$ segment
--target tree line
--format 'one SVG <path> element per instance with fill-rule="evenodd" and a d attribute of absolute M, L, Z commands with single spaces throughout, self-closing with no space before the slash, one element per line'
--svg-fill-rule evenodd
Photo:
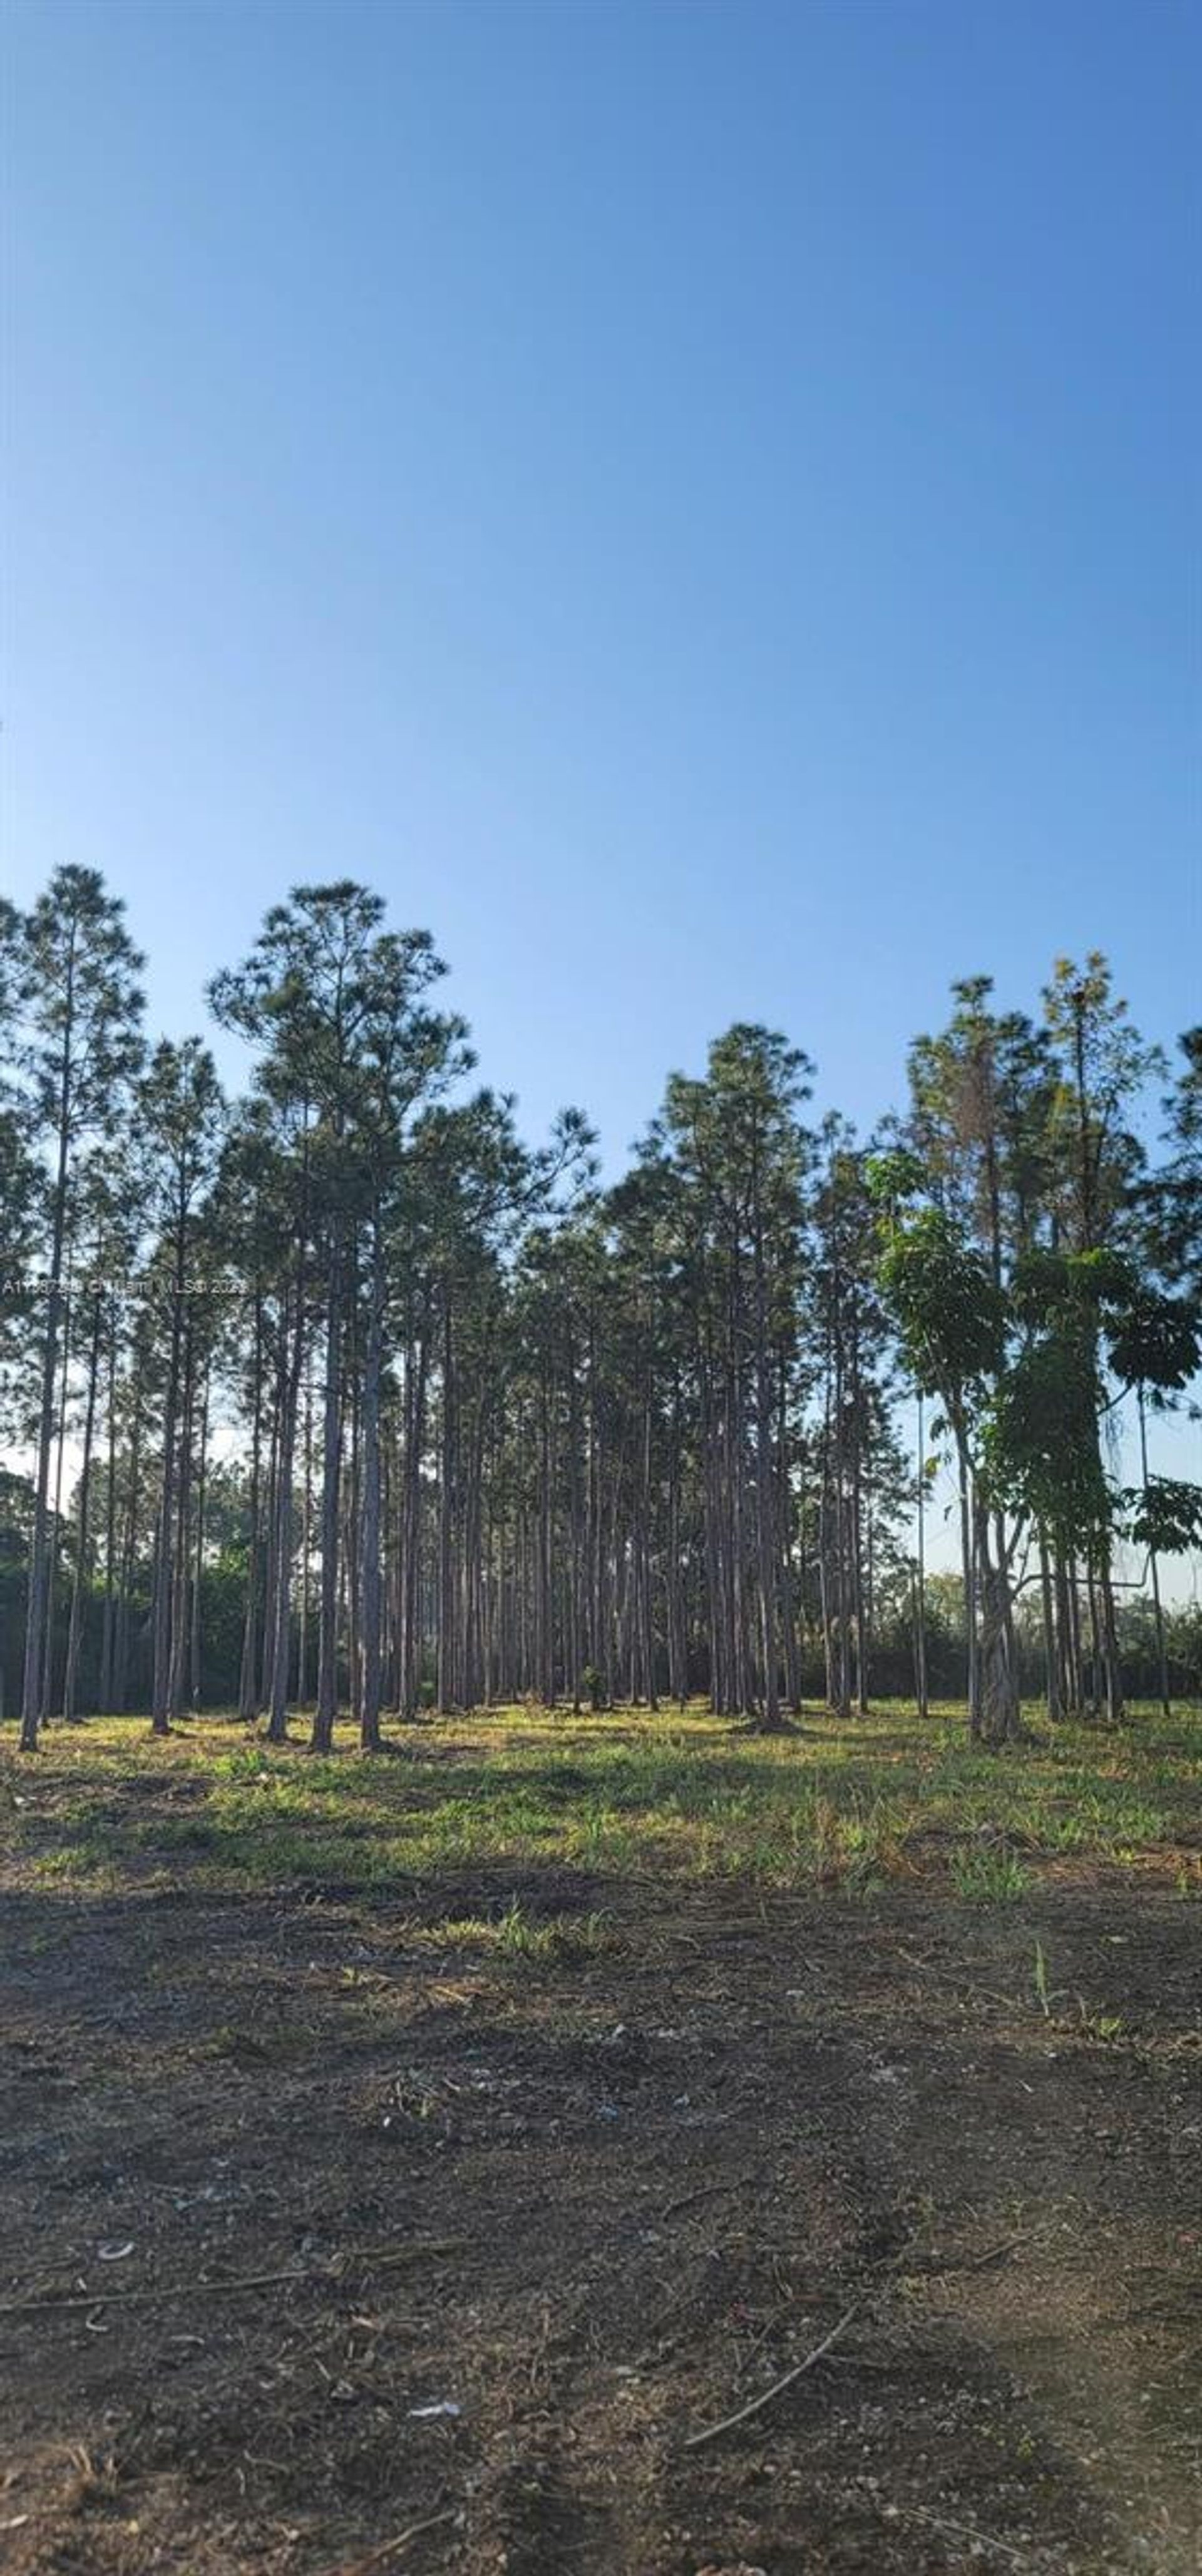
<path fill-rule="evenodd" d="M 812 1113 L 813 1065 L 777 1031 L 737 1023 L 711 1045 L 703 1075 L 676 1075 L 620 1181 L 601 1188 L 589 1121 L 569 1107 L 539 1145 L 521 1137 L 511 1096 L 477 1084 L 466 1024 L 441 1002 L 442 964 L 427 933 L 390 928 L 380 897 L 352 881 L 296 888 L 207 994 L 212 1019 L 248 1051 L 245 1091 L 227 1098 L 204 1035 L 147 1042 L 139 956 L 120 901 L 93 870 L 62 866 L 27 913 L 0 902 L 0 1435 L 14 1460 L 0 1487 L 0 1676 L 28 1751 L 48 1717 L 144 1706 L 157 1732 L 204 1699 L 209 1677 L 276 1741 L 300 1710 L 319 1751 L 348 1707 L 366 1749 L 379 1747 L 384 1718 L 524 1698 L 583 1706 L 707 1695 L 716 1711 L 777 1729 L 816 1691 L 838 1712 L 867 1708 L 873 1687 L 946 1688 L 947 1651 L 926 1556 L 938 1461 L 954 1470 L 961 1675 L 974 1731 L 1008 1741 L 1035 1662 L 1051 1717 L 1120 1712 L 1135 1629 L 1115 1583 L 1120 1546 L 1142 1562 L 1140 1652 L 1167 1704 L 1175 1638 L 1161 1598 L 1161 1560 L 1202 1540 L 1199 1489 L 1149 1469 L 1148 1422 L 1190 1398 L 1202 1295 L 1202 1029 L 1186 1033 L 1174 1066 L 1136 1032 L 1103 957 L 1057 962 L 1033 1013 L 999 1010 L 986 976 L 955 984 L 947 1026 L 911 1047 L 905 1104 L 863 1140 L 843 1118 Z M 1123 1409 L 1136 1423 L 1134 1469 L 1114 1433 Z M 1146 1103 L 1160 1096 L 1158 1137 L 1145 1141 Z"/>

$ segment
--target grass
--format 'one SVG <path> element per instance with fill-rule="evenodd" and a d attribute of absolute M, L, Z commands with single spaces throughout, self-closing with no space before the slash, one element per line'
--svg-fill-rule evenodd
<path fill-rule="evenodd" d="M 951 1875 L 957 1893 L 968 1902 L 991 1904 L 1013 1901 L 1027 1893 L 1031 1882 L 1029 1872 L 1005 1846 L 998 1848 L 965 1849 L 952 1856 Z"/>
<path fill-rule="evenodd" d="M 516 1896 L 512 1896 L 497 1917 L 456 1917 L 447 1919 L 426 1932 L 425 1939 L 436 1947 L 485 1949 L 507 1960 L 542 1963 L 575 1961 L 615 1947 L 615 1938 L 603 1914 L 596 1911 L 580 1916 L 560 1913 L 543 1920 L 533 1916 Z"/>
<path fill-rule="evenodd" d="M 6 1757 L 0 1770 L 0 1854 L 10 1879 L 59 1891 L 186 1882 L 231 1891 L 318 1885 L 369 1891 L 469 1872 L 552 1868 L 588 1876 L 748 1882 L 761 1888 L 869 1893 L 884 1882 L 918 1882 L 976 1904 L 1017 1902 L 1040 1878 L 1135 1872 L 1188 1896 L 1202 1890 L 1202 1717 L 1135 1711 L 1124 1730 L 1046 1729 L 1031 1712 L 1032 1742 L 999 1758 L 974 1748 L 957 1709 L 924 1720 L 895 1703 L 848 1722 L 812 1715 L 790 1739 L 753 1738 L 700 1710 L 584 1716 L 523 1708 L 422 1725 L 405 1739 L 416 1760 L 361 1761 L 351 1748 L 313 1759 L 297 1744 L 273 1749 L 226 1718 L 194 1720 L 166 1741 L 152 1741 L 145 1720 L 106 1718 L 48 1730 L 36 1761 Z M 519 1907 L 480 1922 L 479 1937 L 510 1957 L 550 1957 L 568 1941 L 601 1941 L 600 1920 L 531 1921 Z"/>

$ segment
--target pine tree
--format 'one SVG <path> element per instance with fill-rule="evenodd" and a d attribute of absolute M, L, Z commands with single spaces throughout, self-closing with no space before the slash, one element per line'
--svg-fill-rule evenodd
<path fill-rule="evenodd" d="M 49 1249 L 40 1327 L 40 1392 L 23 1679 L 21 1749 L 35 1750 L 44 1691 L 50 1562 L 49 1490 L 64 1323 L 64 1276 L 70 1251 L 69 1222 L 72 1180 L 90 1140 L 106 1131 L 141 1060 L 142 995 L 137 981 L 143 963 L 125 929 L 123 904 L 108 894 L 98 873 L 73 865 L 59 868 L 23 927 L 23 983 L 27 1065 L 33 1116 L 47 1143 L 50 1163 Z"/>

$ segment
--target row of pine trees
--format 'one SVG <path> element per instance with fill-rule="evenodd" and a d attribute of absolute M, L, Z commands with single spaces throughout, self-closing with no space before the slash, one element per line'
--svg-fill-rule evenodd
<path fill-rule="evenodd" d="M 1189 1402 L 1202 1280 L 1202 1030 L 1187 1033 L 1175 1068 L 1137 1034 L 1101 957 L 1056 964 L 1035 1016 L 997 1010 L 988 978 L 957 984 L 947 1027 L 911 1048 L 906 1105 L 869 1140 L 810 1110 L 813 1066 L 779 1033 L 740 1023 L 713 1043 L 702 1077 L 675 1076 L 623 1179 L 601 1189 L 588 1120 L 569 1108 L 543 1144 L 522 1139 L 510 1097 L 475 1084 L 467 1027 L 441 1000 L 442 966 L 426 933 L 390 929 L 380 897 L 354 882 L 296 888 L 207 995 L 214 1022 L 246 1051 L 245 1091 L 228 1099 L 204 1036 L 147 1044 L 141 966 L 120 902 L 94 871 L 66 866 L 26 914 L 0 904 L 0 1426 L 21 1576 L 0 1650 L 28 1750 L 47 1717 L 145 1704 L 158 1731 L 202 1697 L 215 1560 L 236 1577 L 238 1708 L 279 1740 L 300 1707 L 319 1750 L 349 1704 L 365 1748 L 379 1745 L 383 1716 L 536 1697 L 585 1705 L 707 1694 L 717 1712 L 785 1725 L 816 1665 L 832 1708 L 867 1706 L 882 1620 L 905 1605 L 918 1702 L 927 1700 L 926 1543 L 937 1462 L 950 1465 L 966 1614 L 965 1686 L 975 1729 L 996 1742 L 1019 1732 L 1019 1626 L 1037 1618 L 1050 1713 L 1122 1712 L 1123 1678 L 1115 1568 L 1121 1545 L 1146 1574 L 1167 1694 L 1159 1563 L 1200 1539 L 1196 1489 L 1147 1471 L 1148 1417 Z"/>

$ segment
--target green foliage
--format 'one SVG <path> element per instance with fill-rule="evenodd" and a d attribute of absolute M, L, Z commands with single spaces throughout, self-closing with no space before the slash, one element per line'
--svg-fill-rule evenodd
<path fill-rule="evenodd" d="M 881 1260 L 882 1285 L 896 1315 L 908 1363 L 916 1382 L 926 1393 L 939 1395 L 956 1423 L 961 1422 L 1004 1363 L 1006 1307 L 984 1257 L 964 1242 L 953 1221 L 941 1208 L 928 1207 L 896 1221 L 889 1230 Z"/>
<path fill-rule="evenodd" d="M 1186 1388 L 1198 1369 L 1202 1355 L 1198 1300 L 1159 1294 L 1154 1289 L 1133 1284 L 1106 1321 L 1106 1338 L 1111 1369 L 1124 1385 L 1178 1392 Z"/>
<path fill-rule="evenodd" d="M 1000 1373 L 983 1432 L 982 1462 L 989 1491 L 1001 1504 L 1030 1515 L 1063 1547 L 1086 1547 L 1109 1525 L 1110 1493 L 1098 1448 L 1097 1427 L 1100 1396 L 1092 1339 L 1071 1327 L 1034 1334 L 1016 1350 L 1008 1367 Z"/>
<path fill-rule="evenodd" d="M 1202 1545 L 1202 1487 L 1189 1482 L 1155 1475 L 1144 1488 L 1126 1490 L 1123 1498 L 1131 1512 L 1130 1533 L 1136 1544 L 1161 1555 L 1184 1554 Z"/>
<path fill-rule="evenodd" d="M 1032 1038 L 987 1017 L 985 980 L 957 988 L 961 1007 L 945 1040 L 920 1040 L 912 1060 L 916 1127 L 933 1149 L 923 1186 L 921 1159 L 910 1149 L 875 1157 L 869 1177 L 882 1217 L 881 1278 L 916 1385 L 941 1397 L 955 1440 L 988 1504 L 1035 1525 L 1063 1551 L 1104 1552 L 1121 1503 L 1136 1506 L 1135 1533 L 1146 1545 L 1190 1546 L 1196 1526 L 1187 1488 L 1150 1503 L 1117 1493 L 1104 1466 L 1100 1426 L 1111 1402 L 1111 1381 L 1176 1394 L 1190 1382 L 1202 1354 L 1196 1300 L 1159 1290 L 1115 1237 L 1116 1212 L 1137 1151 L 1119 1138 L 1114 1121 L 1130 1089 L 1151 1062 L 1113 1001 L 1104 960 L 1092 955 L 1081 973 L 1060 960 L 1048 996 L 1049 1029 L 1061 1055 L 1058 1083 Z M 1001 1066 L 1019 1045 L 1027 1088 L 1022 1121 L 1023 1225 L 1005 1219 L 1019 1135 L 1000 1108 Z M 1054 1207 L 1057 1172 L 1072 1192 L 1078 1239 L 1040 1239 L 1031 1181 L 1038 1170 Z"/>
<path fill-rule="evenodd" d="M 1136 1200 L 1137 1221 L 1144 1254 L 1162 1278 L 1175 1282 L 1188 1279 L 1194 1299 L 1202 1299 L 1202 1025 L 1185 1031 L 1179 1041 L 1183 1059 L 1174 1085 L 1164 1102 L 1168 1159 L 1159 1171 L 1143 1179 Z"/>

